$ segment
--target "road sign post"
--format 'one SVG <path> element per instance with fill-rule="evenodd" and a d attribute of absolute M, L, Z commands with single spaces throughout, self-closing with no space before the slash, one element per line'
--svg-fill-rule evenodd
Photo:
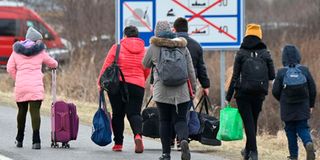
<path fill-rule="evenodd" d="M 220 106 L 223 107 L 224 107 L 225 95 L 225 69 L 226 71 L 225 67 L 226 69 L 225 64 L 225 52 L 226 51 L 222 50 L 220 52 Z"/>

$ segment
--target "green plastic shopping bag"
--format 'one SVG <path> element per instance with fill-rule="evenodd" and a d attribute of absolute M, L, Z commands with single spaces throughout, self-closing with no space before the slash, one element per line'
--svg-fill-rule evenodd
<path fill-rule="evenodd" d="M 220 127 L 217 135 L 217 139 L 223 141 L 229 141 L 242 140 L 243 138 L 243 125 L 241 117 L 239 112 L 237 108 L 232 108 L 229 103 L 227 106 L 220 111 Z"/>

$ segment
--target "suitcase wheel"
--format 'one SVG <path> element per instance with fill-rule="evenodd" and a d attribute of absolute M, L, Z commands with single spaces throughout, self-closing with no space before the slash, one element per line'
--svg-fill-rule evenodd
<path fill-rule="evenodd" d="M 51 144 L 51 148 L 59 148 L 59 144 L 56 142 L 52 142 Z"/>
<path fill-rule="evenodd" d="M 62 148 L 70 148 L 70 145 L 67 143 L 62 143 L 61 149 Z"/>

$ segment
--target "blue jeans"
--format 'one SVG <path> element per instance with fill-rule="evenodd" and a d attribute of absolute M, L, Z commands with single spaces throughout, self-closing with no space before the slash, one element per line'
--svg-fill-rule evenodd
<path fill-rule="evenodd" d="M 286 134 L 288 141 L 288 146 L 291 158 L 292 157 L 298 157 L 298 145 L 297 140 L 298 136 L 300 137 L 304 145 L 305 146 L 308 142 L 312 142 L 308 124 L 308 120 L 301 120 L 297 121 L 289 121 L 285 122 L 285 128 Z"/>

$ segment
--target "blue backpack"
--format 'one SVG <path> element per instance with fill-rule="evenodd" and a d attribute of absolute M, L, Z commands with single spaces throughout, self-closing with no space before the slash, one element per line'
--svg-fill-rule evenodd
<path fill-rule="evenodd" d="M 284 74 L 283 83 L 283 90 L 286 97 L 286 102 L 289 103 L 298 103 L 303 101 L 308 98 L 309 94 L 307 85 L 307 81 L 306 77 L 299 68 L 302 65 L 297 65 L 293 66 L 288 66 L 284 67 L 287 69 L 285 76 Z"/>
<path fill-rule="evenodd" d="M 96 144 L 100 146 L 105 146 L 111 143 L 112 141 L 112 133 L 110 121 L 110 116 L 108 112 L 107 112 L 105 99 L 103 90 L 101 90 L 99 100 L 99 107 L 97 111 L 94 116 L 93 121 L 93 129 L 91 137 L 91 140 Z"/>

